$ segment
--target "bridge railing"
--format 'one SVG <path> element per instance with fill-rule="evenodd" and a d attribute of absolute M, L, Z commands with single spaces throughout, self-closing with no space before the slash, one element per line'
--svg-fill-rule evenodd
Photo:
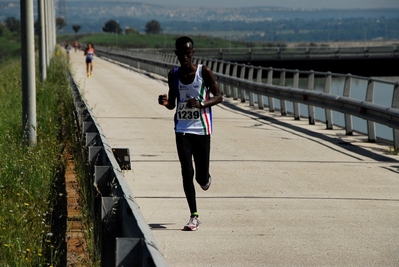
<path fill-rule="evenodd" d="M 306 105 L 309 124 L 316 124 L 315 106 L 325 110 L 325 117 L 326 129 L 333 129 L 333 120 L 332 111 L 344 113 L 344 127 L 346 135 L 350 135 L 354 133 L 352 116 L 364 119 L 367 123 L 366 133 L 370 142 L 377 142 L 376 123 L 387 126 L 393 130 L 392 140 L 394 149 L 399 149 L 399 83 L 378 79 L 356 76 L 349 74 L 339 74 L 328 72 L 304 71 L 258 67 L 216 59 L 195 57 L 193 62 L 205 64 L 212 69 L 218 81 L 220 88 L 226 97 L 232 97 L 243 102 L 248 100 L 251 107 L 257 105 L 259 109 L 264 109 L 265 105 L 272 112 L 276 111 L 275 99 L 279 100 L 281 115 L 285 117 L 288 113 L 287 102 L 291 102 L 294 119 L 299 120 L 301 117 L 300 104 Z M 176 57 L 173 53 L 162 53 L 145 50 L 113 50 L 99 47 L 95 50 L 100 55 L 131 66 L 161 75 L 166 77 L 169 70 L 178 65 Z M 381 83 L 392 87 L 391 105 L 374 104 L 375 83 Z M 367 85 L 364 99 L 356 99 L 351 97 L 352 83 L 354 79 L 366 81 Z M 331 85 L 333 77 L 341 77 L 345 79 L 342 95 L 331 95 Z M 315 77 L 324 77 L 324 88 L 322 92 L 315 90 Z M 299 88 L 299 77 L 307 79 L 306 88 Z M 292 78 L 292 86 L 286 86 L 286 77 Z M 279 73 L 278 85 L 273 84 L 277 73 Z M 268 104 L 263 100 L 267 96 Z"/>
<path fill-rule="evenodd" d="M 362 57 L 370 58 L 379 57 L 399 57 L 399 46 L 391 45 L 393 46 L 373 46 L 353 47 L 307 46 L 291 48 L 283 47 L 259 47 L 237 48 L 197 48 L 195 54 L 197 57 L 206 58 L 210 58 L 222 60 L 252 60 L 257 58 L 268 59 L 298 59 L 321 58 L 357 58 Z M 152 51 L 155 53 L 173 54 L 173 50 L 151 49 L 146 51 Z"/>

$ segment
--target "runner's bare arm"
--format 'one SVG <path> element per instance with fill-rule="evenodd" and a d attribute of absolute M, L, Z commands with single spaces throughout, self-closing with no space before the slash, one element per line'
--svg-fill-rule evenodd
<path fill-rule="evenodd" d="M 176 90 L 174 87 L 174 73 L 172 69 L 168 74 L 168 86 L 169 88 L 168 95 L 164 94 L 165 95 L 159 95 L 158 100 L 158 102 L 159 104 L 164 106 L 170 110 L 174 109 L 176 105 Z"/>
<path fill-rule="evenodd" d="M 223 98 L 222 93 L 221 93 L 217 83 L 216 82 L 214 75 L 211 69 L 210 70 L 207 66 L 203 66 L 202 73 L 203 78 L 205 82 L 205 84 L 209 89 L 211 92 L 213 96 L 208 100 L 204 102 L 204 107 L 212 106 L 222 102 Z"/>

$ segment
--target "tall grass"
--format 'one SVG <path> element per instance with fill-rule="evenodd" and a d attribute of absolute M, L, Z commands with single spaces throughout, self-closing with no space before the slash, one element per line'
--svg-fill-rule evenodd
<path fill-rule="evenodd" d="M 68 133 L 66 132 L 72 120 L 71 99 L 65 72 L 66 68 L 65 57 L 59 53 L 52 60 L 47 75 L 47 80 L 42 84 L 38 82 L 36 86 L 37 98 L 37 144 L 34 148 L 26 146 L 22 139 L 22 103 L 21 64 L 19 60 L 8 60 L 0 63 L 0 219 L 0 266 L 60 266 L 65 255 L 64 240 L 65 232 L 59 231 L 55 222 L 63 224 L 59 219 L 66 220 L 65 215 L 55 207 L 65 200 L 65 193 L 59 187 L 63 172 L 64 165 L 62 154 Z"/>

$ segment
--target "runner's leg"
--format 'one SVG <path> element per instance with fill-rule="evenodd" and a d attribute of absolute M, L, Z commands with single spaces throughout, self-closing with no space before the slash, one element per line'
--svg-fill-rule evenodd
<path fill-rule="evenodd" d="M 210 152 L 210 148 L 211 136 L 209 135 L 198 135 L 194 137 L 196 137 L 196 142 L 192 142 L 196 145 L 193 148 L 193 154 L 195 165 L 195 176 L 197 183 L 203 186 L 207 184 L 209 180 L 209 170 Z"/>
<path fill-rule="evenodd" d="M 191 214 L 196 213 L 197 211 L 196 200 L 196 196 L 194 184 L 193 180 L 194 178 L 194 171 L 192 161 L 192 141 L 193 137 L 189 134 L 176 133 L 176 143 L 178 155 L 181 165 L 181 170 L 183 181 L 183 187 L 186 197 L 190 210 Z"/>

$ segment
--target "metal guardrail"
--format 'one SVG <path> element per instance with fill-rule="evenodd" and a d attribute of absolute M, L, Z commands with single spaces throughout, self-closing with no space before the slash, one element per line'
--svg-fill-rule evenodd
<path fill-rule="evenodd" d="M 221 49 L 217 50 L 213 49 L 196 49 L 196 56 L 206 58 L 212 58 L 222 60 L 240 60 L 267 59 L 300 59 L 321 58 L 325 59 L 330 58 L 357 58 L 392 57 L 399 57 L 399 50 L 398 46 L 388 46 L 376 47 L 373 46 L 369 47 L 337 47 L 333 48 L 327 47 L 312 47 L 286 48 L 282 47 L 260 48 L 234 49 Z"/>
<path fill-rule="evenodd" d="M 147 267 L 165 267 L 167 264 L 145 219 L 142 214 L 126 181 L 110 146 L 103 132 L 92 113 L 86 102 L 82 99 L 82 95 L 78 86 L 70 74 L 69 74 L 74 101 L 80 140 L 85 152 L 84 157 L 86 161 L 90 182 L 93 186 L 88 194 L 92 198 L 94 204 L 95 228 L 95 236 L 99 237 L 99 247 L 101 258 L 101 266 L 106 267 L 138 266 Z"/>
<path fill-rule="evenodd" d="M 347 74 L 335 74 L 327 72 L 304 71 L 257 67 L 213 59 L 195 58 L 194 62 L 205 64 L 212 69 L 218 81 L 220 88 L 226 97 L 232 97 L 236 99 L 241 99 L 242 103 L 246 101 L 245 95 L 249 93 L 249 103 L 251 107 L 257 104 L 259 109 L 263 109 L 265 105 L 262 95 L 268 97 L 268 102 L 267 106 L 270 112 L 275 112 L 274 98 L 280 99 L 280 111 L 283 116 L 287 116 L 287 101 L 291 101 L 293 105 L 293 115 L 296 120 L 301 119 L 299 103 L 307 105 L 309 124 L 315 124 L 315 107 L 325 108 L 325 121 L 327 129 L 333 129 L 333 120 L 332 111 L 342 112 L 345 116 L 345 129 L 346 135 L 353 135 L 353 128 L 352 115 L 367 120 L 367 135 L 370 142 L 377 141 L 375 122 L 393 128 L 393 149 L 399 149 L 399 83 Z M 97 47 L 95 52 L 101 56 L 108 57 L 136 68 L 159 74 L 166 77 L 169 70 L 178 65 L 176 55 L 137 50 L 110 50 L 106 48 Z M 385 83 L 393 87 L 392 103 L 390 107 L 373 104 L 374 88 L 375 82 Z M 367 91 L 364 101 L 350 98 L 352 78 L 367 80 Z M 343 96 L 331 95 L 331 82 L 333 77 L 345 77 Z M 325 78 L 324 92 L 314 92 L 314 80 L 316 75 Z M 307 89 L 298 89 L 298 83 L 300 75 L 307 77 L 308 83 Z M 285 87 L 285 79 L 288 72 L 293 76 L 293 87 Z M 273 85 L 273 72 L 280 72 L 280 85 Z M 263 84 L 262 79 L 264 72 L 267 76 L 267 82 Z"/>
<path fill-rule="evenodd" d="M 237 48 L 196 48 L 195 55 L 201 58 L 209 58 L 221 60 L 251 60 L 255 59 L 259 60 L 274 59 L 318 59 L 347 58 L 358 58 L 395 57 L 399 57 L 399 45 L 394 45 L 390 46 L 375 46 L 353 47 L 338 47 L 308 46 L 292 48 L 282 47 L 259 47 Z M 173 54 L 173 49 L 145 49 L 141 50 L 152 53 Z"/>

